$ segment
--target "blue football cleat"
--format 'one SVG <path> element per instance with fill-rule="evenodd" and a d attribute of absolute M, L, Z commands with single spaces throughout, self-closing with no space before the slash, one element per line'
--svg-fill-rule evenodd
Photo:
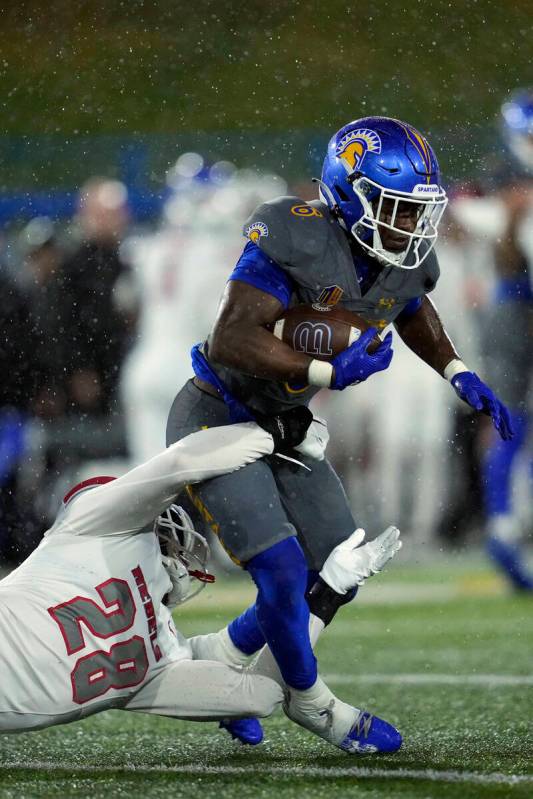
<path fill-rule="evenodd" d="M 528 570 L 524 562 L 521 550 L 516 544 L 505 542 L 496 537 L 490 537 L 487 541 L 486 548 L 490 557 L 500 568 L 510 580 L 516 589 L 526 591 L 533 591 L 533 575 Z"/>
<path fill-rule="evenodd" d="M 402 736 L 395 727 L 383 720 L 365 711 L 360 711 L 356 720 L 348 734 L 340 744 L 340 748 L 351 754 L 391 753 L 396 751 L 402 746 Z"/>
<path fill-rule="evenodd" d="M 234 740 L 238 740 L 244 745 L 256 746 L 262 742 L 264 735 L 261 724 L 258 719 L 254 718 L 232 719 L 220 721 L 219 727 L 228 731 Z"/>

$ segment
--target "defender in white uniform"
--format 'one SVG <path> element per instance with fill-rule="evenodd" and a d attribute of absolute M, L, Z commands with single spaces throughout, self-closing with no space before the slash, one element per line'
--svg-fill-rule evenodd
<path fill-rule="evenodd" d="M 179 602 L 193 572 L 171 551 L 163 556 L 154 523 L 159 532 L 172 520 L 164 513 L 187 484 L 214 478 L 249 464 L 287 442 L 299 445 L 313 416 L 301 407 L 291 418 L 273 417 L 273 436 L 253 422 L 195 432 L 120 478 L 104 477 L 89 479 L 68 493 L 55 522 L 33 554 L 0 584 L 0 733 L 19 732 L 65 723 L 111 708 L 145 712 L 191 720 L 223 720 L 270 715 L 284 699 L 286 714 L 295 722 L 349 753 L 397 751 L 402 738 L 392 725 L 338 700 L 319 677 L 312 689 L 289 692 L 267 646 L 249 668 L 225 630 L 187 640 L 176 629 L 164 598 Z M 331 552 L 309 596 L 310 630 L 313 642 L 346 599 L 347 592 L 381 569 L 400 547 L 398 529 L 391 528 L 361 547 L 365 531 L 357 530 Z M 302 446 L 320 458 L 319 439 L 311 427 Z"/>
<path fill-rule="evenodd" d="M 109 708 L 143 711 L 188 719 L 213 719 L 251 715 L 268 716 L 283 698 L 282 688 L 269 678 L 220 663 L 192 660 L 191 646 L 175 628 L 170 613 L 161 600 L 172 588 L 153 529 L 153 520 L 169 506 L 186 484 L 215 477 L 241 467 L 274 450 L 272 436 L 253 423 L 201 431 L 188 437 L 117 480 L 83 483 L 74 496 L 69 495 L 55 522 L 33 554 L 0 584 L 0 733 L 23 731 L 69 722 Z"/>

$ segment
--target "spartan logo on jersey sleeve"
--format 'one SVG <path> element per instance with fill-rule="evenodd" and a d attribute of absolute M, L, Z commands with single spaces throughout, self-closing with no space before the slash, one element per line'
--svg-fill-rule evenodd
<path fill-rule="evenodd" d="M 295 329 L 293 336 L 293 350 L 303 352 L 309 355 L 331 356 L 333 354 L 331 346 L 332 334 L 330 326 L 324 322 L 320 322 L 302 321 Z"/>
<path fill-rule="evenodd" d="M 381 153 L 381 140 L 379 136 L 375 131 L 367 129 L 359 129 L 348 133 L 341 139 L 336 148 L 336 155 L 342 160 L 347 172 L 351 174 L 354 170 L 359 169 L 367 152 Z"/>
<path fill-rule="evenodd" d="M 244 233 L 245 237 L 249 238 L 253 243 L 257 243 L 261 236 L 268 237 L 269 234 L 268 227 L 264 222 L 259 221 L 251 224 L 245 228 Z"/>

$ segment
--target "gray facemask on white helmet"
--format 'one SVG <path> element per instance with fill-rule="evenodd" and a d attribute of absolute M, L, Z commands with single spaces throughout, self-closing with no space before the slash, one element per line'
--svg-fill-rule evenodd
<path fill-rule="evenodd" d="M 210 548 L 205 538 L 195 530 L 192 521 L 184 509 L 176 504 L 173 504 L 158 517 L 154 524 L 154 531 L 158 538 L 161 550 L 163 564 L 172 583 L 172 590 L 167 596 L 167 605 L 170 609 L 190 599 L 201 591 L 207 583 L 215 582 L 215 577 L 207 571 L 207 566 L 210 555 Z"/>

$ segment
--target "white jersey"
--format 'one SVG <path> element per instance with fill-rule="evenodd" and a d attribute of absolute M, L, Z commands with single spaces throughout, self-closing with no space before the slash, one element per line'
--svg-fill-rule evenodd
<path fill-rule="evenodd" d="M 141 299 L 140 315 L 136 343 L 125 360 L 121 372 L 121 388 L 129 448 L 134 462 L 139 463 L 155 455 L 165 445 L 165 430 L 169 409 L 177 392 L 192 375 L 190 351 L 193 345 L 206 338 L 214 320 L 218 301 L 227 279 L 228 265 L 235 262 L 242 247 L 237 237 L 238 250 L 229 246 L 226 238 L 212 234 L 199 236 L 164 229 L 148 239 L 139 241 L 132 246 L 132 256 Z"/>
<path fill-rule="evenodd" d="M 36 551 L 17 569 L 0 582 L 0 718 L 21 715 L 42 716 L 45 727 L 55 715 L 55 723 L 69 721 L 109 707 L 120 707 L 171 663 L 192 657 L 188 642 L 176 631 L 169 612 L 161 602 L 170 587 L 155 534 L 147 530 L 155 518 L 174 501 L 184 485 L 225 474 L 273 451 L 272 437 L 252 423 L 207 430 L 189 436 L 120 478 L 82 493 L 64 507 Z"/>

